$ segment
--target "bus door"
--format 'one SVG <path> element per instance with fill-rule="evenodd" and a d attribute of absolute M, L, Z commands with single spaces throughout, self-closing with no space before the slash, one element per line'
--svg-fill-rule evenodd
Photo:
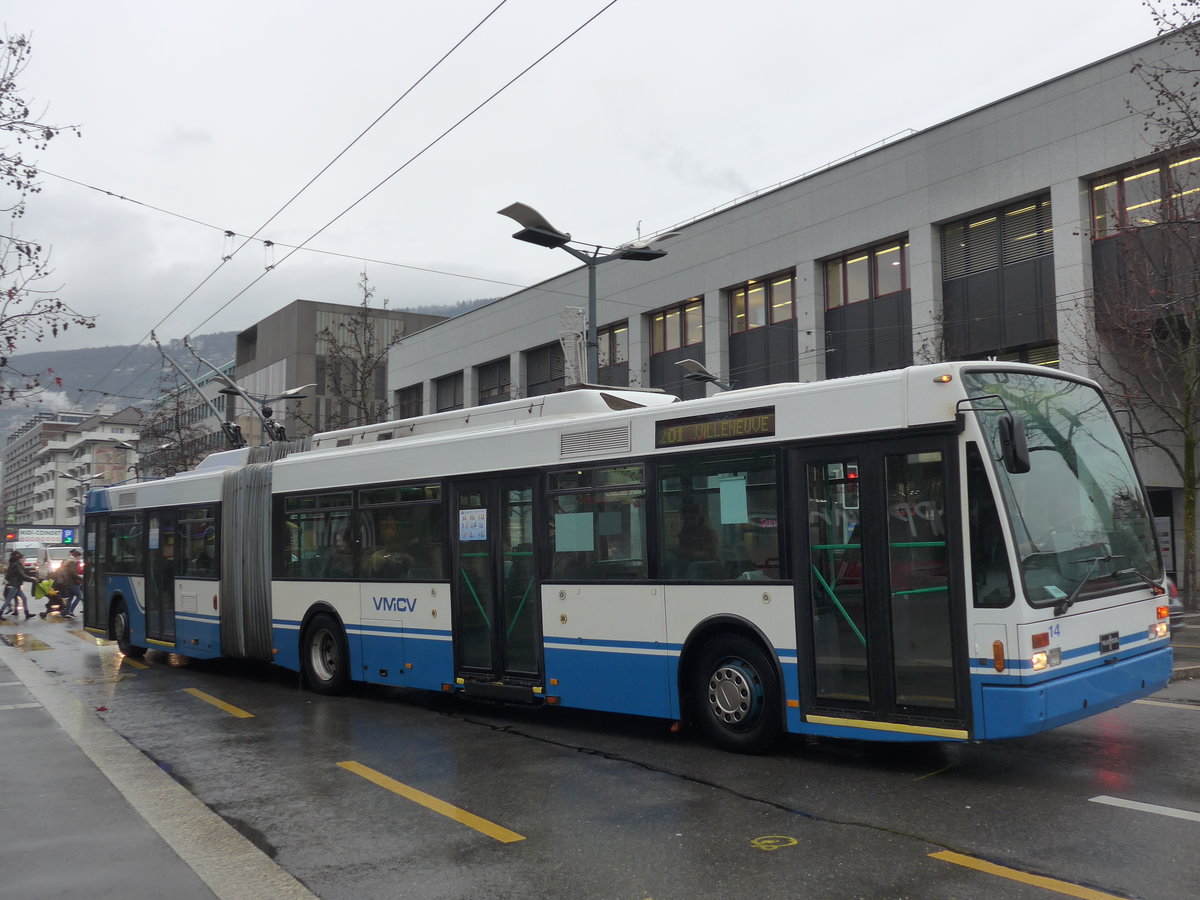
<path fill-rule="evenodd" d="M 108 521 L 107 516 L 92 516 L 87 519 L 84 531 L 84 566 L 83 570 L 84 584 L 83 624 L 87 628 L 106 629 L 110 599 L 107 590 L 107 573 Z"/>
<path fill-rule="evenodd" d="M 798 529 L 800 563 L 796 573 L 802 702 L 807 720 L 830 724 L 887 723 L 887 730 L 930 734 L 945 729 L 962 737 L 967 692 L 960 565 L 961 549 L 955 523 L 959 521 L 953 440 L 940 438 L 905 439 L 802 449 L 796 456 L 801 516 L 807 514 L 808 525 Z"/>
<path fill-rule="evenodd" d="M 540 602 L 534 526 L 534 476 L 526 476 L 455 483 L 453 492 L 455 515 L 451 523 L 453 551 L 453 629 L 456 673 L 467 693 L 499 699 L 534 701 L 534 688 L 542 685 Z"/>
<path fill-rule="evenodd" d="M 175 606 L 174 587 L 176 571 L 176 510 L 168 509 L 148 512 L 147 531 L 148 539 L 145 586 L 146 640 L 175 645 Z"/>

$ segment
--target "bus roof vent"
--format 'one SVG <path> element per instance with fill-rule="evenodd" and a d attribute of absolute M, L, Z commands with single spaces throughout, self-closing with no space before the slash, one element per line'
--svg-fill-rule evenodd
<path fill-rule="evenodd" d="M 118 508 L 125 508 L 137 506 L 137 491 L 125 491 L 118 494 Z"/>
<path fill-rule="evenodd" d="M 631 449 L 630 426 L 626 424 L 618 427 L 560 435 L 560 458 L 567 458 L 576 456 L 623 451 L 628 453 Z"/>

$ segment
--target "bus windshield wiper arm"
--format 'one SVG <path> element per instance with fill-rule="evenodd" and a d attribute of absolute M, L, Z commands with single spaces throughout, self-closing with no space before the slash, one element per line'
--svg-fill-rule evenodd
<path fill-rule="evenodd" d="M 1054 607 L 1054 616 L 1061 616 L 1074 604 L 1086 584 L 1092 577 L 1101 562 L 1108 562 L 1124 557 L 1120 555 L 1109 554 L 1102 556 L 1069 560 L 1073 563 L 1091 562 L 1090 567 L 1073 591 L 1068 595 L 1057 601 Z"/>
<path fill-rule="evenodd" d="M 1150 587 L 1153 592 L 1156 596 L 1161 596 L 1166 593 L 1166 589 L 1160 584 L 1154 581 L 1134 567 L 1130 567 L 1125 569 L 1117 570 L 1112 573 L 1114 576 L 1129 575 L 1133 576 L 1140 580 Z"/>

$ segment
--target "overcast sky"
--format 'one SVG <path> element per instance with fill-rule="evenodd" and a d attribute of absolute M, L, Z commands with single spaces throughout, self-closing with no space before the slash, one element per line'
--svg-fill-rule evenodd
<path fill-rule="evenodd" d="M 138 343 L 154 325 L 164 338 L 244 328 L 296 298 L 353 303 L 362 269 L 394 309 L 503 295 L 575 266 L 568 255 L 511 240 L 515 225 L 495 211 L 519 199 L 577 238 L 609 245 L 651 235 L 753 191 L 777 184 L 908 129 L 923 129 L 1151 38 L 1155 27 L 1138 0 L 1045 0 L 821 3 L 788 0 L 509 0 L 259 235 L 277 246 L 253 242 L 222 267 L 221 259 L 236 247 L 222 233 L 252 234 L 495 8 L 499 0 L 162 1 L 6 0 L 0 12 L 8 34 L 32 34 L 33 59 L 20 84 L 46 124 L 79 124 L 83 137 L 59 136 L 37 160 L 46 173 L 19 230 L 49 247 L 62 297 L 79 311 L 98 316 L 94 331 L 72 331 L 54 347 Z M 576 30 L 582 29 L 413 162 L 430 143 Z M 303 243 L 400 168 L 398 173 L 284 261 L 288 246 Z"/>

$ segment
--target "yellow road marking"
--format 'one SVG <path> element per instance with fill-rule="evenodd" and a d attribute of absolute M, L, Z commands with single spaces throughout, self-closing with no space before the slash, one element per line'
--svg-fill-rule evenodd
<path fill-rule="evenodd" d="M 198 689 L 192 688 L 186 688 L 184 691 L 204 701 L 209 703 L 238 718 L 254 718 L 254 714 L 248 712 L 238 708 Z"/>
<path fill-rule="evenodd" d="M 128 657 L 123 657 L 121 661 L 121 665 L 126 665 L 145 670 L 150 667 L 146 664 Z"/>
<path fill-rule="evenodd" d="M 952 768 L 955 764 L 951 763 L 938 770 L 919 776 L 914 780 L 922 780 L 940 774 Z"/>
<path fill-rule="evenodd" d="M 29 634 L 23 633 L 9 634 L 0 636 L 0 640 L 7 644 L 24 652 L 52 650 L 52 647 L 39 639 Z"/>
<path fill-rule="evenodd" d="M 375 770 L 353 761 L 339 762 L 339 766 L 375 784 L 480 832 L 503 843 L 509 843 L 525 840 L 524 836 L 519 834 L 393 779 Z"/>
<path fill-rule="evenodd" d="M 934 858 L 990 874 L 1053 891 L 1069 896 L 1089 900 L 1122 900 L 1117 896 L 1056 879 L 1035 875 L 951 851 L 941 851 L 929 855 Z"/>
<path fill-rule="evenodd" d="M 92 634 L 85 630 L 73 630 L 68 632 L 86 642 L 94 644 L 98 646 L 107 646 L 113 643 L 101 637 Z"/>

